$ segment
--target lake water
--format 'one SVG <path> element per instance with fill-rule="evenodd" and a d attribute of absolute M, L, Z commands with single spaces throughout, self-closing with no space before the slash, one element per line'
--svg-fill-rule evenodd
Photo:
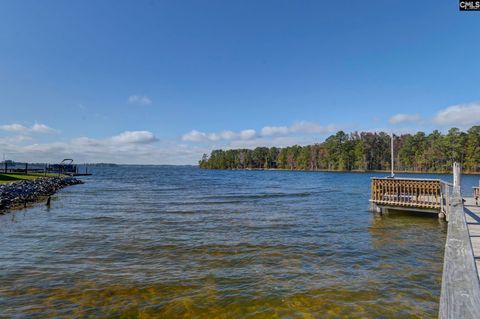
<path fill-rule="evenodd" d="M 99 317 L 188 318 L 437 318 L 447 224 L 435 218 L 416 214 L 394 214 L 379 216 L 369 212 L 370 177 L 384 174 L 271 171 L 216 171 L 187 167 L 149 166 L 120 166 L 111 168 L 95 168 L 91 177 L 84 178 L 85 184 L 66 188 L 55 195 L 50 209 L 40 205 L 0 216 L 0 317 L 17 318 Z M 463 176 L 466 191 L 479 180 L 477 176 Z M 450 180 L 450 176 L 427 176 Z"/>

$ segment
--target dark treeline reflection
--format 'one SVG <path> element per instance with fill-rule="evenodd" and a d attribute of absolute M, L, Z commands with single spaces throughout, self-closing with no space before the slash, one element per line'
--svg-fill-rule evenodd
<path fill-rule="evenodd" d="M 199 162 L 200 168 L 221 169 L 269 169 L 273 168 L 297 170 L 335 170 L 344 171 L 359 170 L 363 171 L 374 170 L 386 170 L 390 168 L 390 137 L 387 133 L 355 132 L 350 134 L 340 131 L 329 137 L 322 143 L 304 146 L 296 145 L 284 148 L 270 147 L 258 147 L 252 150 L 248 149 L 213 150 L 210 155 L 205 154 Z M 394 136 L 396 170 L 426 172 L 443 172 L 450 171 L 453 161 L 461 162 L 466 172 L 478 172 L 480 160 L 480 126 L 474 126 L 464 132 L 456 128 L 451 128 L 446 135 L 436 130 L 428 135 L 423 132 Z"/>

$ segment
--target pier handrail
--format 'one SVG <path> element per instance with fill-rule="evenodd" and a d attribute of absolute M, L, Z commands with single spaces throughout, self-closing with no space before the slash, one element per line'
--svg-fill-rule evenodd
<path fill-rule="evenodd" d="M 370 201 L 378 205 L 395 206 L 429 209 L 441 209 L 443 206 L 442 190 L 449 188 L 449 184 L 439 179 L 392 178 L 380 178 L 372 177 L 372 192 Z"/>
<path fill-rule="evenodd" d="M 447 219 L 448 220 L 450 212 L 452 206 L 451 204 L 454 192 L 454 185 L 451 183 L 443 181 L 441 181 L 441 212 L 442 212 L 446 215 Z"/>
<path fill-rule="evenodd" d="M 472 247 L 470 239 L 464 211 L 463 201 L 459 187 L 454 187 L 449 205 L 450 207 L 447 237 L 445 248 L 444 263 L 440 303 L 439 318 L 444 319 L 462 318 L 469 319 L 476 319 L 480 318 L 480 285 Z"/>

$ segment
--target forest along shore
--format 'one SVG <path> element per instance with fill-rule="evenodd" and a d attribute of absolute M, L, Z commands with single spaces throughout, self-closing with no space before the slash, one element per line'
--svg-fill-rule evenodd
<path fill-rule="evenodd" d="M 17 181 L 7 184 L 0 185 L 0 214 L 10 209 L 20 207 L 24 207 L 29 204 L 43 200 L 45 197 L 50 196 L 59 190 L 67 186 L 79 184 L 84 184 L 81 180 L 71 177 L 41 177 L 34 179 Z"/>
<path fill-rule="evenodd" d="M 303 146 L 296 145 L 282 148 L 272 147 L 258 147 L 254 149 L 243 149 L 213 150 L 210 155 L 204 154 L 199 163 L 200 168 L 213 169 L 277 169 L 319 171 L 390 171 L 391 141 L 390 135 L 384 132 L 356 132 L 349 134 L 339 131 L 321 143 Z M 445 135 L 437 130 L 427 135 L 423 132 L 411 134 L 394 135 L 395 170 L 405 172 L 430 173 L 437 173 L 450 172 L 454 162 L 461 163 L 465 173 L 480 173 L 480 126 L 473 126 L 465 132 L 453 127 Z"/>

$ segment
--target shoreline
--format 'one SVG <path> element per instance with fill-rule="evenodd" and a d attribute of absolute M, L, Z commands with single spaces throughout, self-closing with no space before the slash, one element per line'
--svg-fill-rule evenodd
<path fill-rule="evenodd" d="M 316 172 L 339 173 L 384 173 L 389 174 L 392 172 L 389 170 L 335 170 L 319 169 L 313 170 L 291 169 L 269 168 L 207 168 L 203 168 L 199 167 L 200 169 L 209 170 L 220 170 L 243 171 L 284 171 L 307 172 Z M 451 171 L 411 171 L 407 170 L 405 171 L 395 170 L 394 173 L 397 174 L 451 174 Z M 462 175 L 480 175 L 480 172 L 462 171 Z"/>
<path fill-rule="evenodd" d="M 59 190 L 71 185 L 84 184 L 81 180 L 71 177 L 39 177 L 37 179 L 16 181 L 9 183 L 0 185 L 0 214 L 5 213 L 12 209 L 26 208 L 26 207 L 43 201 L 54 194 Z"/>

